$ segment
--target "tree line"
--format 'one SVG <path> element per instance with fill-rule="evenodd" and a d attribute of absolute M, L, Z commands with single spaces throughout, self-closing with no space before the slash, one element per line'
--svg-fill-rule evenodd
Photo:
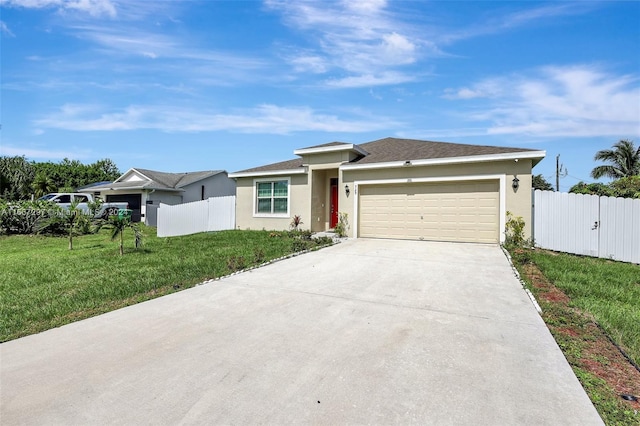
<path fill-rule="evenodd" d="M 76 188 L 96 182 L 113 181 L 119 177 L 121 173 L 113 161 L 109 159 L 102 159 L 90 164 L 84 164 L 77 160 L 64 159 L 58 163 L 29 161 L 23 156 L 0 156 L 0 198 L 8 201 L 27 200 L 33 196 L 38 197 L 50 192 L 74 192 Z"/>
<path fill-rule="evenodd" d="M 594 161 L 601 161 L 605 163 L 597 166 L 592 170 L 591 175 L 595 180 L 604 177 L 613 179 L 608 183 L 590 183 L 580 182 L 574 185 L 569 189 L 570 193 L 587 194 L 603 196 L 630 198 L 640 198 L 640 146 L 636 147 L 632 140 L 620 140 L 609 149 L 599 150 L 594 156 Z M 553 186 L 541 175 L 535 175 L 532 180 L 534 189 L 547 190 L 553 191 Z"/>

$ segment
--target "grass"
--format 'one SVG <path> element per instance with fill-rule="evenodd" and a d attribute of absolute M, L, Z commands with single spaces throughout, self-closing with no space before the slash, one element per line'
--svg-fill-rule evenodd
<path fill-rule="evenodd" d="M 513 260 L 527 286 L 535 295 L 542 308 L 542 316 L 566 358 L 606 425 L 640 425 L 640 403 L 623 401 L 620 394 L 631 394 L 640 395 L 640 374 L 610 341 L 614 341 L 637 365 L 639 356 L 640 334 L 640 266 L 594 258 L 583 257 L 538 250 L 510 249 Z"/>
<path fill-rule="evenodd" d="M 541 251 L 532 251 L 531 260 L 537 265 L 541 272 L 570 298 L 573 305 L 592 315 L 595 320 L 606 332 L 629 356 L 636 364 L 640 365 L 640 266 L 627 263 L 617 262 L 602 259 L 563 254 L 552 254 Z"/>
<path fill-rule="evenodd" d="M 143 228 L 144 244 L 142 249 L 133 249 L 133 231 L 125 230 L 125 256 L 119 256 L 117 242 L 111 241 L 107 232 L 74 238 L 74 249 L 69 251 L 66 238 L 30 236 L 0 236 L 0 342 L 32 334 L 194 286 L 198 283 L 307 248 L 312 248 L 317 245 L 299 233 L 237 230 L 160 239 L 155 236 L 155 228 Z"/>

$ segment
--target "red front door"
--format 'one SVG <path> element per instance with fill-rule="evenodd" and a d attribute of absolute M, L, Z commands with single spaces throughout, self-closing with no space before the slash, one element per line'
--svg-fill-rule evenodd
<path fill-rule="evenodd" d="M 330 228 L 334 228 L 338 222 L 338 179 L 331 179 L 330 192 Z"/>

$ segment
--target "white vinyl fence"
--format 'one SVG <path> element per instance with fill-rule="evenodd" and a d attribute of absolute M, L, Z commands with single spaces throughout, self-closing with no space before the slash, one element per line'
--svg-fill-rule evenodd
<path fill-rule="evenodd" d="M 186 235 L 203 232 L 226 230 L 235 229 L 235 196 L 212 197 L 206 200 L 176 205 L 169 205 L 161 203 L 157 213 L 157 236 L 164 237 Z"/>
<path fill-rule="evenodd" d="M 558 251 L 635 263 L 640 263 L 640 199 L 601 197 L 593 195 L 563 193 L 536 190 L 534 196 L 534 239 L 537 247 Z"/>

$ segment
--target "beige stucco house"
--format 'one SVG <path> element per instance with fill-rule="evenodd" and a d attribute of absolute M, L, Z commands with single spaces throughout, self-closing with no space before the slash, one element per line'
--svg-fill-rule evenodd
<path fill-rule="evenodd" d="M 531 235 L 531 190 L 532 168 L 545 157 L 545 152 L 537 150 L 390 138 L 360 144 L 336 142 L 295 150 L 296 159 L 249 169 L 228 174 L 236 180 L 236 226 L 241 229 L 287 230 L 294 215 L 301 216 L 304 228 L 317 232 L 333 229 L 338 221 L 338 213 L 346 214 L 348 221 L 348 236 L 358 238 L 389 238 L 494 243 L 503 242 L 507 210 L 526 221 L 526 236 Z"/>

